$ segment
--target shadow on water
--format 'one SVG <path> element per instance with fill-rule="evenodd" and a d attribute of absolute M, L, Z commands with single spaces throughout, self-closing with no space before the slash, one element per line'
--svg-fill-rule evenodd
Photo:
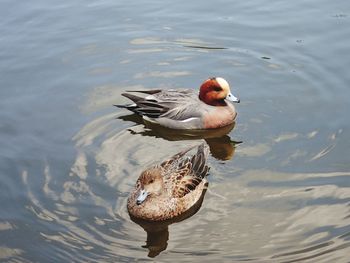
<path fill-rule="evenodd" d="M 208 130 L 175 130 L 163 127 L 157 124 L 151 123 L 143 120 L 139 115 L 135 114 L 130 114 L 128 115 L 124 115 L 117 118 L 125 121 L 129 121 L 133 122 L 137 124 L 143 124 L 147 129 L 140 132 L 135 131 L 131 128 L 128 129 L 131 134 L 138 134 L 143 136 L 147 136 L 166 139 L 164 140 L 172 141 L 191 140 L 204 139 L 208 145 L 211 153 L 213 157 L 219 160 L 224 161 L 232 159 L 235 151 L 235 145 L 243 142 L 237 141 L 232 140 L 228 134 L 234 129 L 235 123 L 226 126 L 221 128 Z"/>

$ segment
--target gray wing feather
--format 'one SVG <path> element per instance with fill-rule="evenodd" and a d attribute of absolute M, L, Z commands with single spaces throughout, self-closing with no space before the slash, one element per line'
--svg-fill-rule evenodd
<path fill-rule="evenodd" d="M 195 111 L 197 107 L 196 105 L 192 105 L 194 100 L 192 99 L 198 96 L 191 90 L 187 89 L 181 90 L 170 90 L 164 91 L 156 90 L 134 91 L 135 92 L 150 94 L 149 96 L 143 97 L 138 96 L 128 93 L 121 94 L 134 102 L 134 104 L 124 105 L 116 105 L 120 107 L 126 108 L 138 114 L 152 118 L 163 118 L 166 123 L 167 119 L 175 121 L 179 121 L 186 120 L 190 118 L 200 117 L 199 111 Z"/>

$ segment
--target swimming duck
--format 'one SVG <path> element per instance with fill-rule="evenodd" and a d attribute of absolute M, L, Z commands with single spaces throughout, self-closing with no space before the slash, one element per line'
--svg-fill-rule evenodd
<path fill-rule="evenodd" d="M 121 94 L 134 102 L 126 105 L 114 105 L 118 107 L 125 108 L 142 116 L 144 120 L 172 129 L 179 129 L 183 130 L 190 129 L 210 129 L 222 127 L 232 124 L 235 119 L 237 114 L 234 105 L 228 101 L 240 103 L 240 100 L 231 93 L 229 84 L 226 80 L 220 77 L 213 77 L 204 81 L 200 87 L 199 94 L 190 89 L 168 90 L 163 90 L 159 89 L 153 90 L 146 90 L 130 91 Z M 136 92 L 148 95 L 141 97 L 129 93 Z"/>
<path fill-rule="evenodd" d="M 195 206 L 199 202 L 203 200 L 203 193 L 205 193 L 208 183 L 206 179 L 209 169 L 206 163 L 209 150 L 207 146 L 203 143 L 197 147 L 197 153 L 191 157 L 185 156 L 193 147 L 179 153 L 158 165 L 149 168 L 142 172 L 137 181 L 135 186 L 128 199 L 127 206 L 128 211 L 131 217 L 148 221 L 162 221 L 175 218 L 182 215 Z"/>

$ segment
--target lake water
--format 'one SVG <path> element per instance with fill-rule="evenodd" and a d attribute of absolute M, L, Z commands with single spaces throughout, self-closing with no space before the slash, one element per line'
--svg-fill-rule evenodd
<path fill-rule="evenodd" d="M 110 1 L 16 1 L 3 0 L 0 5 L 0 73 L 0 173 L 0 262 L 132 262 L 136 261 L 183 262 L 299 262 L 348 262 L 350 257 L 350 73 L 350 1 L 343 0 L 277 1 L 260 0 L 228 1 Z M 126 207 L 127 197 L 141 171 L 202 140 L 149 129 L 126 111 L 111 106 L 127 102 L 120 94 L 126 89 L 149 88 L 198 88 L 201 82 L 210 76 L 221 76 L 228 80 L 235 95 L 240 97 L 241 103 L 237 105 L 238 117 L 234 128 L 225 136 L 214 136 L 206 141 L 211 145 L 209 187 L 200 210 L 189 219 L 170 225 L 166 231 L 148 237 L 142 227 L 130 220 Z"/>

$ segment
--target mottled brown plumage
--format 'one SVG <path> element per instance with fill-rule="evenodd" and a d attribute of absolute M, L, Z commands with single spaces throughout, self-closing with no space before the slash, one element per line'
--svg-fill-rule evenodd
<path fill-rule="evenodd" d="M 209 169 L 206 163 L 208 154 L 208 148 L 205 144 L 201 144 L 197 149 L 196 155 L 190 156 L 185 155 L 195 147 L 192 147 L 179 153 L 167 160 L 142 172 L 136 183 L 135 187 L 128 198 L 127 208 L 131 216 L 141 219 L 151 221 L 160 221 L 170 219 L 180 215 L 188 210 L 196 204 L 200 199 L 203 192 L 206 188 L 208 184 L 206 179 Z"/>

